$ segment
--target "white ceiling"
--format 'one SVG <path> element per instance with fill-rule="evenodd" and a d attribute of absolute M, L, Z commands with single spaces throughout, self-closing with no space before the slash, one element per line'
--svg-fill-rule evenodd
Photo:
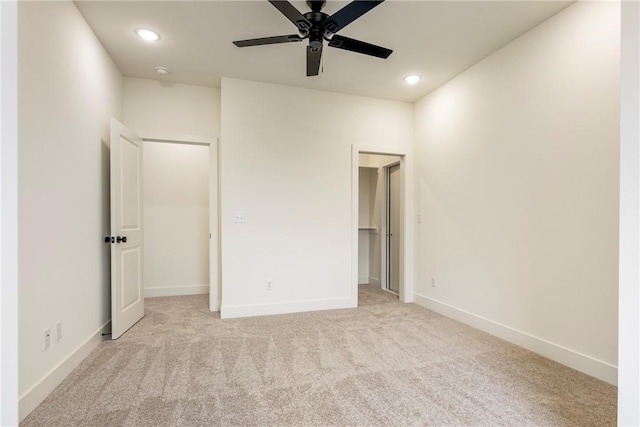
<path fill-rule="evenodd" d="M 323 57 L 323 72 L 318 77 L 306 77 L 306 42 L 242 48 L 231 44 L 235 40 L 297 33 L 295 26 L 266 1 L 76 1 L 77 6 L 124 75 L 129 76 L 216 87 L 220 87 L 221 76 L 410 102 L 416 100 L 569 5 L 572 1 L 386 1 L 340 31 L 340 35 L 358 39 L 393 49 L 393 54 L 386 60 L 370 57 L 325 46 Z M 161 40 L 153 43 L 144 42 L 133 33 L 139 27 L 152 28 L 161 34 Z M 333 14 L 348 2 L 330 0 L 322 12 Z M 403 77 L 415 73 L 424 77 L 418 85 L 408 86 L 402 81 Z M 159 78 L 154 71 L 155 66 L 163 66 L 172 70 L 169 76 Z M 294 5 L 303 13 L 310 11 L 304 1 L 293 1 Z"/>

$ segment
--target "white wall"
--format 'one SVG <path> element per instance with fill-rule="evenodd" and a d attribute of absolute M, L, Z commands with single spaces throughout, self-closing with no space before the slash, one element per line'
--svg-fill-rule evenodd
<path fill-rule="evenodd" d="M 222 316 L 229 317 L 354 306 L 356 301 L 352 279 L 358 272 L 352 270 L 352 244 L 357 245 L 357 236 L 351 236 L 357 224 L 352 224 L 352 144 L 372 146 L 396 146 L 411 150 L 412 141 L 412 108 L 410 104 L 224 78 L 222 82 L 222 148 L 221 194 L 222 206 Z M 234 212 L 245 212 L 246 223 L 233 223 Z M 267 279 L 273 280 L 273 290 L 267 291 L 265 285 Z"/>
<path fill-rule="evenodd" d="M 209 146 L 144 141 L 143 175 L 144 223 L 144 245 L 145 297 L 209 293 Z"/>
<path fill-rule="evenodd" d="M 372 208 L 370 199 L 371 193 L 370 185 L 371 175 L 371 171 L 372 169 L 360 167 L 359 170 L 359 208 L 358 212 L 359 220 L 359 227 L 370 227 L 370 220 L 372 213 Z"/>
<path fill-rule="evenodd" d="M 640 3 L 628 1 L 622 3 L 621 52 L 621 130 L 620 153 L 620 263 L 619 298 L 619 327 L 618 424 L 622 426 L 640 426 L 640 274 L 638 266 L 640 256 L 640 80 Z"/>
<path fill-rule="evenodd" d="M 0 2 L 0 158 L 0 426 L 18 425 L 18 319 L 17 306 L 18 302 L 17 257 L 18 242 L 17 238 L 18 210 L 17 179 L 18 174 L 17 107 L 17 2 Z"/>
<path fill-rule="evenodd" d="M 620 6 L 615 3 L 578 2 L 466 71 L 415 104 L 417 209 L 424 217 L 417 242 L 416 291 L 421 302 L 605 380 L 616 382 L 618 287 L 619 64 Z M 428 285 L 432 276 L 438 281 L 435 289 Z"/>
<path fill-rule="evenodd" d="M 125 124 L 144 138 L 152 138 L 156 135 L 194 135 L 205 138 L 214 139 L 219 136 L 220 122 L 220 89 L 137 78 L 124 77 L 124 101 L 123 112 Z"/>
<path fill-rule="evenodd" d="M 24 417 L 101 339 L 100 333 L 110 319 L 109 248 L 102 240 L 109 232 L 109 121 L 111 117 L 122 119 L 122 76 L 72 2 L 19 2 L 18 7 L 18 61 L 19 205 L 19 369 L 20 416 Z M 53 338 L 50 349 L 43 350 L 43 329 L 53 327 L 58 320 L 63 322 L 63 336 L 58 343 Z"/>

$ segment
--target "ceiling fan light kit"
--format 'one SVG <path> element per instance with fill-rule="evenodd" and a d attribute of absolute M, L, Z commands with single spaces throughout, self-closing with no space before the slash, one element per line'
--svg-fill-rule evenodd
<path fill-rule="evenodd" d="M 349 51 L 385 59 L 391 54 L 392 50 L 354 39 L 335 34 L 352 22 L 383 2 L 384 0 L 371 1 L 357 0 L 350 3 L 331 16 L 321 12 L 327 1 L 310 0 L 306 2 L 312 11 L 303 14 L 287 0 L 269 0 L 269 2 L 297 27 L 299 34 L 285 35 L 236 41 L 232 42 L 239 47 L 244 47 L 295 42 L 299 42 L 308 39 L 307 54 L 307 76 L 317 76 L 319 73 L 323 47 L 323 41 L 328 41 L 328 46 Z"/>

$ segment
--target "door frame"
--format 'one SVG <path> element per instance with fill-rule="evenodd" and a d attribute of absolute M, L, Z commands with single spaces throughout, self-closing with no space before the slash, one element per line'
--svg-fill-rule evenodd
<path fill-rule="evenodd" d="M 414 239 L 413 208 L 413 187 L 411 178 L 413 167 L 412 149 L 383 145 L 379 146 L 373 146 L 352 144 L 352 188 L 351 192 L 352 206 L 351 232 L 352 236 L 351 300 L 352 306 L 356 307 L 358 303 L 358 225 L 359 203 L 359 154 L 390 155 L 400 157 L 401 211 L 400 226 L 402 241 L 400 249 L 400 274 L 399 299 L 403 302 L 413 302 L 414 297 L 413 292 Z M 381 269 L 381 276 L 386 275 L 386 267 L 382 262 Z M 387 245 L 381 245 L 382 249 Z"/>
<path fill-rule="evenodd" d="M 221 302 L 220 273 L 219 217 L 219 193 L 219 137 L 214 138 L 197 135 L 187 134 L 175 134 L 162 133 L 158 134 L 146 134 L 142 135 L 143 142 L 154 142 L 209 146 L 209 228 L 210 232 L 209 247 L 209 308 L 211 312 L 216 312 L 220 311 Z"/>

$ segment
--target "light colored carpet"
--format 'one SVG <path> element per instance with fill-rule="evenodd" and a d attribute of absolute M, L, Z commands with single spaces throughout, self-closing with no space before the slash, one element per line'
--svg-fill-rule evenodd
<path fill-rule="evenodd" d="M 356 426 L 461 425 L 539 425 L 612 426 L 616 424 L 616 388 L 416 305 L 399 303 L 396 296 L 366 285 L 360 287 L 360 308 L 242 319 L 222 320 L 207 310 L 207 296 L 151 298 L 146 300 L 146 316 L 120 339 L 103 343 L 21 424 L 25 426 L 117 425 L 138 426 L 185 425 L 293 426 L 316 425 Z"/>

